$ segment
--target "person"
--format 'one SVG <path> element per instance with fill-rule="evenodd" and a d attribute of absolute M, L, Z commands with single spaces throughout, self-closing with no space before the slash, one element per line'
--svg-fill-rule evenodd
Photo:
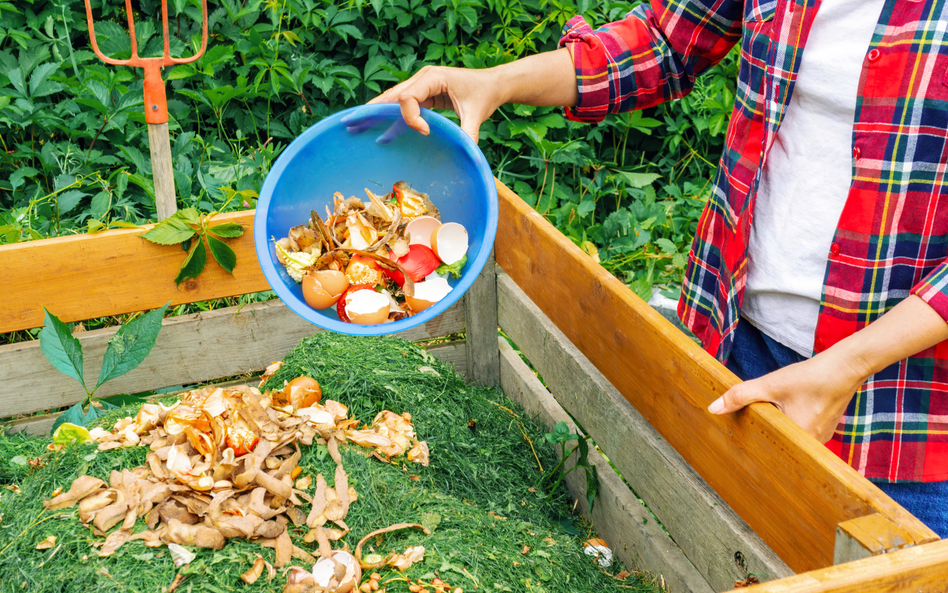
<path fill-rule="evenodd" d="M 687 95 L 700 73 L 721 60 L 740 42 L 740 62 L 735 105 L 710 198 L 698 224 L 679 303 L 679 316 L 709 351 L 744 380 L 708 407 L 713 414 L 732 413 L 754 402 L 770 402 L 944 537 L 948 536 L 948 295 L 948 186 L 945 181 L 948 158 L 948 5 L 908 0 L 787 0 L 652 0 L 618 21 L 593 30 L 580 15 L 567 22 L 558 49 L 485 70 L 427 67 L 370 102 L 398 102 L 407 125 L 427 134 L 419 107 L 455 110 L 463 128 L 476 142 L 480 125 L 503 103 L 566 107 L 568 118 L 595 123 L 611 113 L 648 107 Z"/>

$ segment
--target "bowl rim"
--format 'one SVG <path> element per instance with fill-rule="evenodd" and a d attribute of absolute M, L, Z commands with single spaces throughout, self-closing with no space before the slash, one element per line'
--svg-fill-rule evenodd
<path fill-rule="evenodd" d="M 298 136 L 281 154 L 267 175 L 257 200 L 254 225 L 255 249 L 259 265 L 268 283 L 277 296 L 291 311 L 313 324 L 327 330 L 350 335 L 367 336 L 389 335 L 414 328 L 438 316 L 454 304 L 473 284 L 488 260 L 493 249 L 499 214 L 497 189 L 492 172 L 483 153 L 471 137 L 452 121 L 433 111 L 421 108 L 421 116 L 429 125 L 432 135 L 439 133 L 458 144 L 471 160 L 486 191 L 487 204 L 484 237 L 480 250 L 468 269 L 446 297 L 422 312 L 402 320 L 376 325 L 359 325 L 333 319 L 312 308 L 288 289 L 272 260 L 269 236 L 266 231 L 266 216 L 277 180 L 296 155 L 314 138 L 338 125 L 343 125 L 340 120 L 355 113 L 369 117 L 376 117 L 381 120 L 401 118 L 400 106 L 394 102 L 358 106 L 341 111 L 322 119 Z M 402 133 L 418 133 L 409 129 Z"/>

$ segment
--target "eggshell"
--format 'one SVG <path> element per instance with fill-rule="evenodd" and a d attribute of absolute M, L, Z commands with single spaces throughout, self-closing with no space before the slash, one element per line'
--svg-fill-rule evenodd
<path fill-rule="evenodd" d="M 341 291 L 333 295 L 326 291 L 318 280 L 313 275 L 307 274 L 302 278 L 302 293 L 307 304 L 317 310 L 329 308 L 335 304 L 341 295 Z"/>
<path fill-rule="evenodd" d="M 433 231 L 430 241 L 432 249 L 442 262 L 449 265 L 453 264 L 460 260 L 466 253 L 468 249 L 468 234 L 465 228 L 458 223 L 453 222 L 449 222 L 441 225 Z"/>
<path fill-rule="evenodd" d="M 451 288 L 446 279 L 436 276 L 430 276 L 424 282 L 420 282 L 415 284 L 414 296 L 406 296 L 406 301 L 414 312 L 421 312 L 442 299 L 450 292 Z"/>
<path fill-rule="evenodd" d="M 390 309 L 388 297 L 373 290 L 363 289 L 352 292 L 346 296 L 345 313 L 353 323 L 367 325 L 374 325 L 383 323 L 388 320 Z"/>
<path fill-rule="evenodd" d="M 431 237 L 434 232 L 442 224 L 439 220 L 431 216 L 421 216 L 409 222 L 405 227 L 404 232 L 405 236 L 409 238 L 409 244 L 420 244 L 431 248 Z"/>
<path fill-rule="evenodd" d="M 325 291 L 332 295 L 340 296 L 350 285 L 348 277 L 342 271 L 328 270 L 321 270 L 310 273 L 319 283 Z"/>

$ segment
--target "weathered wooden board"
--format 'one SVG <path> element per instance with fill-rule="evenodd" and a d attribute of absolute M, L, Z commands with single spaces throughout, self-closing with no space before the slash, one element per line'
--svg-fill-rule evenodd
<path fill-rule="evenodd" d="M 502 184 L 498 184 L 500 199 L 500 220 L 494 254 L 499 264 L 566 336 L 793 570 L 800 572 L 832 565 L 837 523 L 877 512 L 903 528 L 919 543 L 938 539 L 933 532 L 809 436 L 771 406 L 756 404 L 737 414 L 725 417 L 710 416 L 705 408 L 738 380 L 595 262 Z"/>
<path fill-rule="evenodd" d="M 497 298 L 494 260 L 492 254 L 477 279 L 465 295 L 465 326 L 466 338 L 469 344 L 467 365 L 475 382 L 484 385 L 499 385 L 499 354 L 496 346 L 497 328 Z"/>
<path fill-rule="evenodd" d="M 242 237 L 227 241 L 237 255 L 237 264 L 231 276 L 209 257 L 205 271 L 197 278 L 176 287 L 173 281 L 186 255 L 178 246 L 158 246 L 139 237 L 153 225 L 137 229 L 108 231 L 0 246 L 0 268 L 4 273 L 4 289 L 0 294 L 0 333 L 43 326 L 43 306 L 65 321 L 82 320 L 157 308 L 170 301 L 177 304 L 270 290 L 257 261 L 252 232 L 254 210 L 214 216 L 213 223 L 234 222 L 246 227 Z"/>
<path fill-rule="evenodd" d="M 462 375 L 469 377 L 466 366 L 468 356 L 466 343 L 462 341 L 453 342 L 433 345 L 427 348 L 429 354 L 453 366 Z M 32 416 L 16 421 L 10 422 L 5 425 L 10 432 L 25 432 L 29 434 L 42 435 L 49 434 L 55 420 L 60 415 L 56 413 Z M 245 380 L 236 380 L 223 383 L 217 385 L 237 384 L 245 382 Z"/>
<path fill-rule="evenodd" d="M 278 300 L 165 319 L 154 349 L 137 369 L 104 385 L 96 395 L 105 396 L 188 384 L 259 371 L 275 360 L 279 360 L 302 339 L 323 330 L 299 317 Z M 48 363 L 40 350 L 38 341 L 0 346 L 0 415 L 11 416 L 70 405 L 82 399 L 84 393 L 76 381 L 60 373 Z M 418 327 L 396 334 L 413 341 L 433 338 L 462 331 L 464 323 L 463 301 L 459 301 L 443 314 Z M 98 374 L 108 341 L 118 329 L 107 328 L 77 334 L 85 354 L 84 375 L 94 381 Z"/>
<path fill-rule="evenodd" d="M 675 543 L 662 529 L 604 458 L 592 449 L 588 458 L 597 471 L 601 487 L 591 514 L 585 501 L 586 487 L 584 472 L 572 472 L 566 479 L 567 487 L 574 499 L 578 501 L 581 512 L 595 524 L 598 535 L 606 541 L 619 559 L 630 568 L 644 569 L 656 575 L 661 575 L 669 591 L 708 593 L 714 591 Z M 501 385 L 506 395 L 523 406 L 528 414 L 537 418 L 541 425 L 551 429 L 557 422 L 565 421 L 573 433 L 583 434 L 562 408 L 504 339 L 499 337 Z M 566 470 L 574 464 L 568 459 Z"/>
<path fill-rule="evenodd" d="M 834 557 L 834 564 L 840 564 L 889 552 L 913 545 L 911 537 L 899 527 L 875 512 L 874 514 L 842 522 L 837 526 L 836 543 Z"/>
<path fill-rule="evenodd" d="M 900 550 L 840 565 L 817 570 L 783 579 L 737 590 L 742 593 L 945 593 L 948 589 L 948 539 Z"/>
<path fill-rule="evenodd" d="M 556 399 L 591 436 L 650 509 L 656 515 L 703 577 L 717 591 L 727 590 L 748 571 L 767 580 L 793 575 L 793 571 L 771 550 L 760 539 L 628 402 L 542 312 L 505 273 L 497 275 L 500 325 L 537 370 Z"/>

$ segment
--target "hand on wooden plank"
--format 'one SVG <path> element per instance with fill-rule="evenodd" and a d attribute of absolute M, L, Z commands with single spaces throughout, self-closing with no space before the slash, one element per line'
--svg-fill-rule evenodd
<path fill-rule="evenodd" d="M 918 296 L 913 294 L 867 326 L 832 345 L 812 358 L 786 367 L 757 379 L 735 385 L 708 407 L 709 412 L 716 414 L 733 413 L 754 402 L 770 402 L 823 444 L 828 441 L 854 394 L 870 377 L 888 366 L 948 339 L 948 325 L 940 312 Z"/>
<path fill-rule="evenodd" d="M 830 439 L 851 398 L 866 378 L 861 370 L 827 351 L 822 354 L 801 362 L 783 368 L 759 378 L 735 385 L 709 407 L 710 413 L 721 414 L 733 413 L 752 403 L 759 402 L 771 403 L 809 434 L 824 444 Z"/>

